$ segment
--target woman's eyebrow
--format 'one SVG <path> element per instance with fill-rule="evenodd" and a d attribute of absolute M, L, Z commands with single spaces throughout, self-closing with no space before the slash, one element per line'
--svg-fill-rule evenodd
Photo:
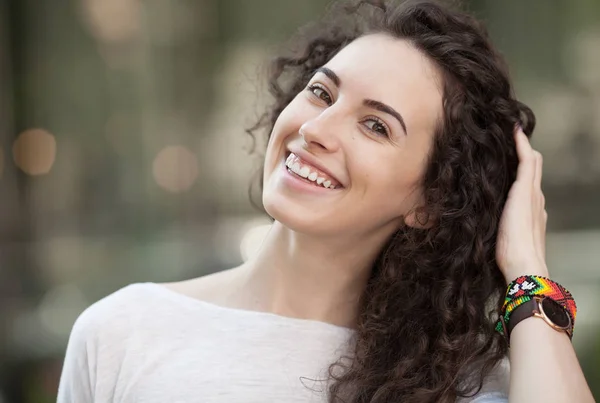
<path fill-rule="evenodd" d="M 404 131 L 408 136 L 406 125 L 402 115 L 391 107 L 381 102 L 374 100 L 369 99 L 365 99 L 362 104 L 368 107 L 388 114 L 392 116 L 398 120 Z M 326 67 L 321 67 L 315 70 L 315 74 L 320 72 L 327 76 L 337 87 L 341 87 L 341 80 L 337 74 L 330 69 Z"/>
<path fill-rule="evenodd" d="M 326 67 L 321 67 L 315 70 L 315 74 L 320 72 L 327 76 L 337 87 L 340 87 L 341 83 L 339 76 L 330 69 Z"/>
<path fill-rule="evenodd" d="M 378 101 L 369 99 L 365 99 L 363 102 L 364 105 L 371 108 L 388 114 L 392 116 L 398 120 L 404 131 L 407 136 L 408 134 L 406 126 L 403 118 L 400 113 L 395 110 L 391 107 L 385 104 Z"/>

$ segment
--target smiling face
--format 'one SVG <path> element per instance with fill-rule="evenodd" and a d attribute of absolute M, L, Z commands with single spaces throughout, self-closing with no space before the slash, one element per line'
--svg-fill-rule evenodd
<path fill-rule="evenodd" d="M 406 214 L 422 203 L 420 184 L 433 143 L 434 133 L 442 116 L 442 79 L 434 65 L 408 42 L 382 34 L 374 34 L 359 38 L 345 47 L 312 77 L 305 90 L 300 92 L 278 117 L 270 137 L 264 165 L 263 203 L 267 212 L 275 219 L 295 231 L 325 235 L 355 234 L 359 236 L 382 232 L 391 233 L 404 222 L 412 226 L 412 218 Z"/>

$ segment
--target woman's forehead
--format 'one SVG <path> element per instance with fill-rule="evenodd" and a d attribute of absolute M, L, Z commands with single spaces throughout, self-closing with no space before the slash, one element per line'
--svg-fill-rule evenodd
<path fill-rule="evenodd" d="M 327 66 L 336 72 L 340 77 L 347 76 L 347 80 L 362 82 L 368 82 L 372 85 L 380 83 L 385 86 L 392 84 L 423 84 L 435 87 L 439 85 L 437 81 L 438 73 L 434 63 L 427 58 L 422 52 L 417 49 L 407 40 L 394 38 L 384 34 L 372 34 L 357 39 L 346 46 L 328 62 Z"/>

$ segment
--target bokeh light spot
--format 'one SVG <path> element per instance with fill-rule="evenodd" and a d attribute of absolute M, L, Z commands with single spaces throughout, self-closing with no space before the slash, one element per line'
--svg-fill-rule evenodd
<path fill-rule="evenodd" d="M 56 155 L 56 141 L 54 136 L 46 130 L 37 128 L 27 130 L 21 133 L 13 143 L 13 158 L 15 163 L 21 170 L 30 175 L 38 175 L 47 174 L 51 169 L 55 161 Z"/>
<path fill-rule="evenodd" d="M 141 5 L 139 0 L 82 0 L 82 7 L 83 15 L 88 24 L 90 30 L 97 39 L 108 44 L 117 44 L 134 40 L 139 34 L 141 29 L 140 25 L 141 17 Z"/>
<path fill-rule="evenodd" d="M 188 190 L 194 183 L 198 176 L 198 161 L 196 156 L 189 150 L 182 146 L 169 146 L 164 148 L 158 153 L 153 162 L 153 175 L 155 180 L 158 185 L 169 192 L 178 193 Z"/>

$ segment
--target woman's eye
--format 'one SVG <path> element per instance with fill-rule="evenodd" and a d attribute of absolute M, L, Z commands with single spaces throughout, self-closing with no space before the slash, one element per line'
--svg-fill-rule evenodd
<path fill-rule="evenodd" d="M 326 90 L 319 85 L 312 85 L 308 87 L 308 90 L 320 99 L 324 101 L 327 105 L 331 105 L 332 103 L 332 99 L 331 97 Z"/>
<path fill-rule="evenodd" d="M 379 135 L 389 137 L 389 130 L 383 121 L 373 118 L 369 118 L 363 122 L 366 127 L 371 131 Z"/>

